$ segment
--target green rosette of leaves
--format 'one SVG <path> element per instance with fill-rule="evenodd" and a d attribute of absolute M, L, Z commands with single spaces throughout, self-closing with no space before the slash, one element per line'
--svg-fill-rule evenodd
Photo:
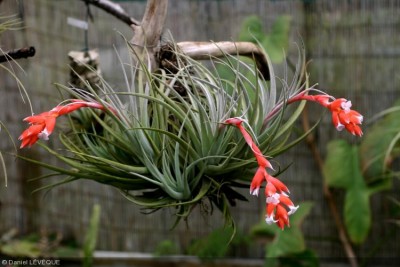
<path fill-rule="evenodd" d="M 267 81 L 260 78 L 254 64 L 246 63 L 239 58 L 227 54 L 224 59 L 216 59 L 203 64 L 184 55 L 174 48 L 176 71 L 172 72 L 161 69 L 155 72 L 150 72 L 145 60 L 135 65 L 122 63 L 121 72 L 126 81 L 126 87 L 118 90 L 102 79 L 103 88 L 89 89 L 89 93 L 60 86 L 68 95 L 85 100 L 106 103 L 106 111 L 86 109 L 75 112 L 71 115 L 67 129 L 58 135 L 63 149 L 54 149 L 42 142 L 38 142 L 50 156 L 58 159 L 63 165 L 53 165 L 42 161 L 25 158 L 52 171 L 41 178 L 64 176 L 60 182 L 43 187 L 47 188 L 79 179 L 88 179 L 117 188 L 127 199 L 147 209 L 155 210 L 167 207 L 175 208 L 178 220 L 189 215 L 194 206 L 209 203 L 222 212 L 227 222 L 232 222 L 230 206 L 247 199 L 237 189 L 248 188 L 257 163 L 251 151 L 235 127 L 224 126 L 223 121 L 230 117 L 243 117 L 249 124 L 253 135 L 265 156 L 275 157 L 299 142 L 306 134 L 290 137 L 292 127 L 304 107 L 304 102 L 294 107 L 288 112 L 283 102 L 304 88 L 304 52 L 300 51 L 296 71 L 290 74 L 286 73 L 284 79 L 276 78 L 272 64 L 268 64 L 271 80 Z M 230 79 L 219 76 L 215 66 L 222 65 L 231 72 Z M 266 117 L 278 104 L 282 107 L 277 115 L 267 121 Z"/>

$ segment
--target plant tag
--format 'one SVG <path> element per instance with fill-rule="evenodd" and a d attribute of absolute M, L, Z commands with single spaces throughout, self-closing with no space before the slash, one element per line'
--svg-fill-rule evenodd
<path fill-rule="evenodd" d="M 68 17 L 67 19 L 67 23 L 72 26 L 85 30 L 88 30 L 88 23 L 86 21 L 77 19 L 76 18 Z"/>

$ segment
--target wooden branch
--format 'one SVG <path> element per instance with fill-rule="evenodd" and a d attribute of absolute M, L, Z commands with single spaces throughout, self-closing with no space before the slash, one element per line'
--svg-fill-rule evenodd
<path fill-rule="evenodd" d="M 102 9 L 130 26 L 133 30 L 134 34 L 130 42 L 139 60 L 144 60 L 144 56 L 149 56 L 145 61 L 150 61 L 150 69 L 152 70 L 157 69 L 159 63 L 155 58 L 155 53 L 160 42 L 168 7 L 168 0 L 148 0 L 146 7 L 145 13 L 141 22 L 139 22 L 128 15 L 119 4 L 114 3 L 110 0 L 83 0 L 85 3 L 90 4 Z"/>
<path fill-rule="evenodd" d="M 21 58 L 25 58 L 32 57 L 35 55 L 35 49 L 32 45 L 31 47 L 26 47 L 9 51 L 4 53 L 3 55 L 0 55 L 0 63 L 5 62 L 11 60 L 16 60 Z"/>
<path fill-rule="evenodd" d="M 130 42 L 135 50 L 136 56 L 138 56 L 140 60 L 144 60 L 143 62 L 150 60 L 150 66 L 151 71 L 157 69 L 159 62 L 155 58 L 155 53 L 159 45 L 167 13 L 168 4 L 168 0 L 148 0 L 144 16 L 139 26 L 132 26 L 134 30 L 134 35 L 130 41 Z M 149 57 L 146 59 L 142 58 L 144 57 Z"/>
<path fill-rule="evenodd" d="M 153 47 L 157 45 L 160 41 L 167 13 L 168 5 L 168 0 L 148 0 L 144 16 L 142 20 L 140 28 L 141 28 L 145 36 L 145 43 L 147 47 Z"/>
<path fill-rule="evenodd" d="M 266 56 L 260 47 L 253 43 L 249 42 L 179 42 L 177 45 L 181 50 L 184 54 L 196 60 L 208 60 L 212 57 L 223 57 L 227 54 L 241 56 L 245 56 L 251 58 L 256 61 L 257 68 L 260 72 L 265 80 L 269 80 L 270 78 L 268 63 L 267 57 Z"/>
<path fill-rule="evenodd" d="M 136 25 L 134 26 L 139 26 L 140 22 L 129 16 L 121 6 L 109 0 L 81 0 L 88 4 L 94 5 L 95 6 L 101 9 L 114 16 L 118 19 L 125 23 L 129 26 Z"/>

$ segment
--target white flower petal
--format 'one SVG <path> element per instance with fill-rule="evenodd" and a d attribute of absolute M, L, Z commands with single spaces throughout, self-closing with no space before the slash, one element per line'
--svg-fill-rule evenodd
<path fill-rule="evenodd" d="M 38 134 L 38 138 L 46 141 L 49 140 L 49 134 L 47 130 L 48 129 L 44 129 L 43 131 Z"/>
<path fill-rule="evenodd" d="M 346 101 L 348 102 L 342 102 L 341 105 L 342 109 L 346 111 L 349 111 L 352 105 L 351 101 Z"/>
<path fill-rule="evenodd" d="M 269 215 L 271 216 L 266 216 L 265 220 L 268 225 L 269 223 L 269 225 L 277 222 L 277 220 L 274 220 L 273 214 Z"/>
<path fill-rule="evenodd" d="M 259 192 L 259 188 L 260 190 L 259 186 L 258 188 L 256 188 L 253 190 L 250 189 L 250 194 L 253 195 L 258 196 Z"/>
<path fill-rule="evenodd" d="M 346 127 L 342 124 L 340 123 L 339 122 L 337 126 L 336 124 L 336 129 L 339 131 L 341 131 Z"/>
<path fill-rule="evenodd" d="M 298 206 L 288 206 L 289 210 L 290 209 L 288 213 L 288 215 L 294 214 L 297 210 L 299 208 L 299 204 Z"/>
<path fill-rule="evenodd" d="M 363 116 L 361 115 L 357 117 L 359 125 L 360 124 L 362 124 L 363 120 Z"/>
<path fill-rule="evenodd" d="M 280 194 L 276 193 L 266 198 L 266 202 L 267 204 L 271 204 L 275 205 L 279 204 L 280 200 L 279 202 Z"/>

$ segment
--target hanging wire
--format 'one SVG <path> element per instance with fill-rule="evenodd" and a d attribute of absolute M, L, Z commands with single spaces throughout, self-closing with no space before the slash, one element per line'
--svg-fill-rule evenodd
<path fill-rule="evenodd" d="M 87 24 L 87 28 L 84 31 L 84 51 L 87 52 L 89 51 L 89 32 L 89 20 L 92 21 L 93 21 L 93 16 L 90 9 L 90 6 L 87 0 L 86 2 L 85 0 L 86 10 L 85 20 Z"/>

